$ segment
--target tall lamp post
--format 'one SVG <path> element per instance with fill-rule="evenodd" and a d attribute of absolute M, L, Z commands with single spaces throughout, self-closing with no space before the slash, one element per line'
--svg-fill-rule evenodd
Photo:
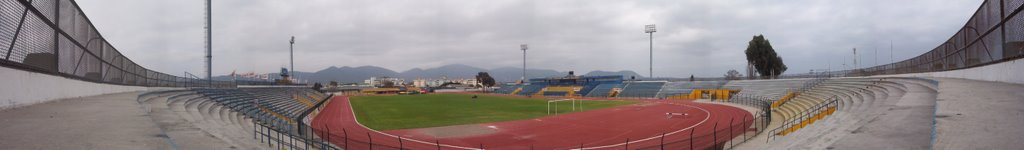
<path fill-rule="evenodd" d="M 289 74 L 293 79 L 297 76 L 294 73 L 294 52 L 293 48 L 295 41 L 295 39 L 293 35 L 290 40 L 290 70 Z"/>
<path fill-rule="evenodd" d="M 523 52 L 523 59 L 522 76 L 521 81 L 524 83 L 526 83 L 526 51 L 528 48 L 527 44 L 521 44 L 520 47 Z"/>
<path fill-rule="evenodd" d="M 655 25 L 653 24 L 649 24 L 651 25 L 645 25 L 645 33 L 648 33 L 650 38 L 650 65 L 649 76 L 650 78 L 654 78 L 653 73 L 653 33 L 656 32 Z"/>
<path fill-rule="evenodd" d="M 206 21 L 206 44 L 206 57 L 205 55 L 206 63 L 206 72 L 207 86 L 209 87 L 213 87 L 212 84 L 212 28 L 212 21 L 211 0 L 206 0 Z"/>

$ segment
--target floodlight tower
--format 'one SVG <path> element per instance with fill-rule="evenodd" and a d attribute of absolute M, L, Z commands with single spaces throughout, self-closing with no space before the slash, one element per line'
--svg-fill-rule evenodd
<path fill-rule="evenodd" d="M 206 73 L 207 85 L 208 87 L 212 87 L 212 21 L 211 0 L 206 0 L 206 39 L 205 43 L 206 53 L 205 60 L 206 58 Z"/>
<path fill-rule="evenodd" d="M 293 48 L 295 41 L 294 35 L 293 37 L 292 35 L 290 42 L 290 70 L 289 75 L 291 75 L 294 79 L 296 75 L 294 73 L 295 69 L 294 68 L 294 52 Z"/>
<path fill-rule="evenodd" d="M 523 66 L 521 82 L 522 80 L 524 84 L 526 81 L 526 51 L 528 48 L 527 44 L 521 44 L 520 47 L 523 52 Z"/>
<path fill-rule="evenodd" d="M 853 69 L 858 69 L 859 65 L 858 67 L 858 61 L 857 52 L 856 48 L 853 48 Z"/>
<path fill-rule="evenodd" d="M 645 25 L 645 33 L 648 33 L 650 38 L 650 64 L 649 77 L 651 78 L 655 77 L 653 75 L 653 33 L 656 32 L 656 29 L 654 24 L 649 24 L 651 25 Z"/>

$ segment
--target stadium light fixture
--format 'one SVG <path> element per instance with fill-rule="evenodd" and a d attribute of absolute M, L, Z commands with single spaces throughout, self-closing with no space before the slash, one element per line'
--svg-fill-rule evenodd
<path fill-rule="evenodd" d="M 653 33 L 656 32 L 656 29 L 654 24 L 648 24 L 650 25 L 645 25 L 645 33 L 647 33 L 649 34 L 650 42 L 650 64 L 649 77 L 651 78 L 655 77 L 653 75 Z"/>
<path fill-rule="evenodd" d="M 520 47 L 523 52 L 523 59 L 522 76 L 521 80 L 524 84 L 526 81 L 526 50 L 528 49 L 528 45 L 526 44 L 521 44 Z"/>

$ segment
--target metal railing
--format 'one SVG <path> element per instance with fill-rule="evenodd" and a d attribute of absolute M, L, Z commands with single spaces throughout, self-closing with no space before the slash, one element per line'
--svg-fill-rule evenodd
<path fill-rule="evenodd" d="M 332 99 L 333 95 L 328 95 L 312 107 L 304 111 L 300 117 L 296 119 L 295 124 L 281 124 L 268 117 L 258 117 L 253 119 L 252 122 L 255 128 L 253 130 L 253 138 L 261 143 L 266 143 L 268 147 L 274 147 L 278 149 L 301 149 L 305 150 L 314 149 L 339 150 L 343 148 L 329 142 L 331 139 L 325 136 L 327 132 L 318 130 L 306 123 L 305 120 L 311 119 L 309 115 L 314 114 L 324 108 L 326 103 Z"/>
<path fill-rule="evenodd" d="M 835 111 L 838 111 L 839 107 L 838 106 L 839 96 L 831 96 L 822 103 L 817 104 L 813 106 L 806 110 L 801 110 L 801 112 L 796 112 L 800 115 L 795 118 L 787 118 L 783 125 L 771 130 L 768 135 L 768 140 L 772 140 L 776 137 L 783 132 L 790 133 L 796 130 L 814 122 L 805 123 L 805 121 L 814 121 L 818 120 L 823 119 Z M 796 129 L 793 128 L 796 126 L 801 126 Z M 784 130 L 793 130 L 788 132 Z M 826 114 L 820 117 L 818 117 L 823 114 Z"/>
<path fill-rule="evenodd" d="M 22 70 L 59 76 L 90 82 L 119 85 L 157 87 L 235 87 L 234 83 L 226 81 L 211 81 L 203 79 L 188 78 L 175 76 L 147 69 L 137 64 L 124 56 L 104 39 L 76 3 L 72 0 L 0 0 L 0 47 L 0 66 Z"/>

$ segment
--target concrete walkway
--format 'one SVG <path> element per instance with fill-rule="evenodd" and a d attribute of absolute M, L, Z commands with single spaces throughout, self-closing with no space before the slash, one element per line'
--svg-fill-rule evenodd
<path fill-rule="evenodd" d="M 33 105 L 7 110 L 0 112 L 0 149 L 175 149 L 174 145 L 139 105 L 136 100 L 138 92 L 132 92 L 58 100 L 53 102 Z"/>
<path fill-rule="evenodd" d="M 1020 139 L 1024 136 L 1024 96 L 1024 85 L 974 80 L 946 78 L 938 78 L 939 82 L 938 106 L 936 124 L 936 138 L 933 149 L 1019 149 L 1024 147 L 1024 140 Z"/>

